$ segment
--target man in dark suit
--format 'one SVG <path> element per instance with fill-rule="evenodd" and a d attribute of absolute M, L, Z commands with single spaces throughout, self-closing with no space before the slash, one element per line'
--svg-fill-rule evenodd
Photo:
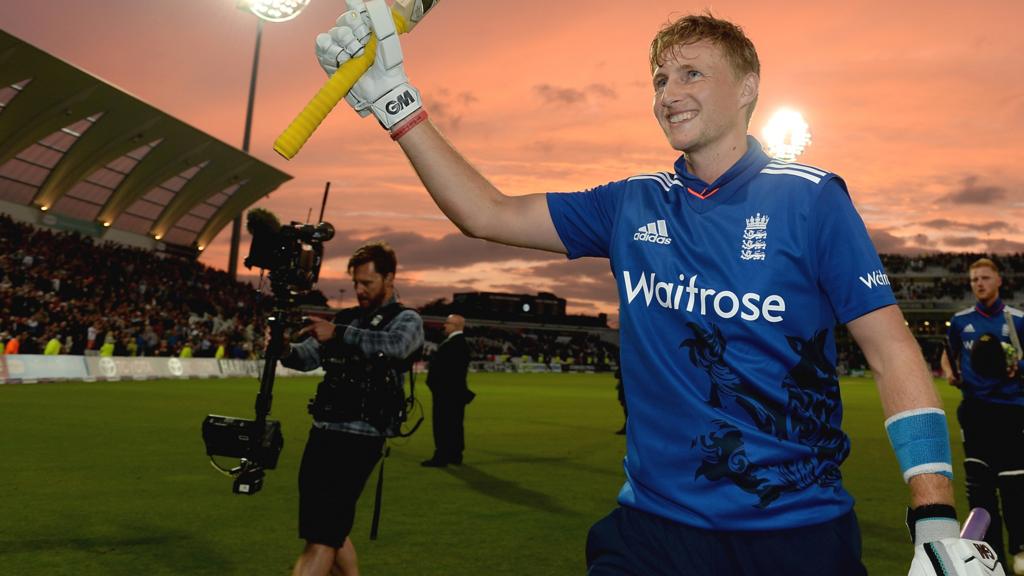
<path fill-rule="evenodd" d="M 431 459 L 421 462 L 424 467 L 444 467 L 449 464 L 461 464 L 464 447 L 464 428 L 463 424 L 465 407 L 474 396 L 467 386 L 467 375 L 470 356 L 468 344 L 463 333 L 466 319 L 456 314 L 450 314 L 444 324 L 446 339 L 441 343 L 431 359 L 427 378 L 427 385 L 432 392 L 433 404 L 432 414 L 435 451 Z"/>

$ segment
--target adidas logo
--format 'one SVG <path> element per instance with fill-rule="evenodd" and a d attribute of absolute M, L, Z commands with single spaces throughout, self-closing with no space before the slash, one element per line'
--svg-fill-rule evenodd
<path fill-rule="evenodd" d="M 964 328 L 963 332 L 966 333 L 973 333 L 976 331 L 973 325 L 974 324 L 969 324 Z"/>
<path fill-rule="evenodd" d="M 640 227 L 633 237 L 634 240 L 665 245 L 669 245 L 672 241 L 668 234 L 666 223 L 664 219 L 660 219 Z"/>

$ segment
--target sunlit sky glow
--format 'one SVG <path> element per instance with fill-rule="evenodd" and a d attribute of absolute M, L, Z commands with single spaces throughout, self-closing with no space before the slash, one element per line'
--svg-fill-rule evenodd
<path fill-rule="evenodd" d="M 813 143 L 798 160 L 843 175 L 880 251 L 1024 251 L 1024 73 L 1024 36 L 1016 29 L 1024 18 L 1024 1 L 996 0 L 979 3 L 908 0 L 897 9 L 880 0 L 845 3 L 723 1 L 705 6 L 662 0 L 625 3 L 599 0 L 519 1 L 444 0 L 422 25 L 403 39 L 410 78 L 422 92 L 432 118 L 475 166 L 507 194 L 578 190 L 645 172 L 670 169 L 676 156 L 653 119 L 647 51 L 652 35 L 671 17 L 705 7 L 742 25 L 757 46 L 763 67 L 759 101 L 750 129 L 757 137 L 772 111 L 785 106 L 801 111 L 813 131 Z M 345 6 L 340 0 L 314 0 L 292 21 L 265 24 L 251 143 L 252 154 L 296 177 L 259 204 L 286 220 L 305 220 L 310 207 L 317 213 L 325 181 L 333 182 L 326 217 L 340 232 L 329 247 L 320 287 L 333 299 L 348 285 L 344 270 L 348 252 L 366 238 L 386 238 L 398 248 L 401 264 L 399 286 L 406 301 L 417 304 L 463 290 L 552 291 L 570 300 L 570 312 L 616 314 L 614 285 L 605 261 L 568 262 L 560 256 L 507 248 L 463 238 L 426 196 L 401 152 L 372 119 L 361 120 L 341 104 L 293 161 L 283 161 L 272 150 L 272 141 L 326 79 L 313 57 L 313 37 L 330 26 Z M 241 146 L 257 17 L 235 7 L 235 0 L 95 0 L 0 0 L 3 29 L 234 145 Z M 226 268 L 230 230 L 226 227 L 200 258 L 209 265 Z M 352 304 L 350 289 L 339 303 Z"/>

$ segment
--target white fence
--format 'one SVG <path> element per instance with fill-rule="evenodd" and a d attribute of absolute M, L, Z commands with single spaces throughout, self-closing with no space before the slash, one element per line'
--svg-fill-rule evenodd
<path fill-rule="evenodd" d="M 262 373 L 264 362 L 260 360 L 160 357 L 111 357 L 56 355 L 0 355 L 0 384 L 69 380 L 81 381 L 232 377 L 248 376 L 259 378 Z M 306 372 L 301 372 L 284 367 L 279 363 L 276 370 L 276 376 L 323 375 L 322 369 Z"/>
<path fill-rule="evenodd" d="M 0 384 L 27 383 L 69 380 L 76 381 L 89 381 L 246 377 L 261 378 L 264 362 L 260 360 L 160 357 L 109 357 L 66 355 L 0 355 Z M 472 372 L 513 372 L 524 373 L 557 372 L 595 372 L 595 366 L 550 364 L 517 361 L 513 362 L 475 361 L 469 366 Z M 278 363 L 275 376 L 322 376 L 325 372 L 320 368 L 307 373 L 287 368 Z M 426 373 L 427 364 L 421 361 L 414 365 L 414 372 Z"/>

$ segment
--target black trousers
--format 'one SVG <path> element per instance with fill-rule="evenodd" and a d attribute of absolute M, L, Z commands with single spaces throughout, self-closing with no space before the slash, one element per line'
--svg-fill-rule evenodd
<path fill-rule="evenodd" d="M 382 454 L 384 438 L 358 435 L 337 431 L 320 429 L 312 427 L 301 461 L 299 476 L 299 537 L 309 542 L 340 548 L 351 530 L 354 520 L 356 504 L 368 478 Z"/>
<path fill-rule="evenodd" d="M 984 540 L 996 550 L 1002 562 L 1006 565 L 1003 543 L 1002 526 L 1005 521 L 1011 555 L 1024 551 L 1024 407 L 971 400 L 963 400 L 957 412 L 964 441 L 966 486 L 969 506 L 985 508 L 993 518 Z"/>
<path fill-rule="evenodd" d="M 432 422 L 435 447 L 434 459 L 450 463 L 461 463 L 465 446 L 464 435 L 465 395 L 458 393 L 434 393 L 431 394 L 433 399 L 432 414 Z"/>

